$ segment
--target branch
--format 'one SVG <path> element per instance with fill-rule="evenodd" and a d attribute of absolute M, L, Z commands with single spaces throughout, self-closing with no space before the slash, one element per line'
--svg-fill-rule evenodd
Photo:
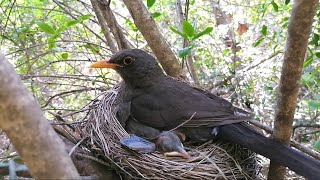
<path fill-rule="evenodd" d="M 313 20 L 319 0 L 295 0 L 294 3 L 289 22 L 288 31 L 288 36 L 286 44 L 286 47 L 279 86 L 279 92 L 276 110 L 274 126 L 273 138 L 283 144 L 289 144 L 292 131 L 293 118 L 295 113 L 299 88 L 299 82 L 300 82 L 303 65 L 308 43 L 308 39 L 310 34 Z M 271 161 L 267 179 L 274 180 L 280 180 L 284 179 L 285 171 L 286 168 Z"/>
<path fill-rule="evenodd" d="M 157 25 L 152 17 L 141 0 L 123 0 L 133 19 L 135 24 L 142 34 L 148 43 L 148 44 L 159 61 L 167 74 L 174 77 L 180 77 L 182 74 L 182 69 L 174 53 L 170 48 L 169 44 L 165 40 L 158 28 Z"/>
<path fill-rule="evenodd" d="M 65 151 L 65 147 L 60 139 L 54 131 L 47 120 L 45 119 L 41 110 L 38 104 L 31 94 L 27 90 L 23 85 L 19 77 L 15 72 L 11 64 L 6 60 L 4 56 L 0 54 L 0 103 L 0 126 L 7 134 L 19 153 L 30 169 L 32 176 L 37 179 L 80 179 L 79 175 L 69 156 Z"/>

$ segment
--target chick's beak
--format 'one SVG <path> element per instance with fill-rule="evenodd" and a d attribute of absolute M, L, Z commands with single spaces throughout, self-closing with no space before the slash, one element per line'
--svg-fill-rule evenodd
<path fill-rule="evenodd" d="M 108 60 L 101 60 L 103 61 L 99 61 L 94 63 L 89 66 L 92 68 L 111 68 L 113 69 L 117 67 L 120 67 L 120 65 L 113 63 L 109 63 Z"/>

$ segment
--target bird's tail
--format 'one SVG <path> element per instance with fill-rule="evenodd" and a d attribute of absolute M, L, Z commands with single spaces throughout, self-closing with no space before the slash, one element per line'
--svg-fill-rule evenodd
<path fill-rule="evenodd" d="M 290 147 L 279 143 L 256 132 L 243 123 L 236 123 L 234 124 L 230 124 L 219 127 L 219 131 L 218 136 L 221 138 L 231 142 L 237 144 L 241 145 L 249 149 L 270 159 L 270 160 L 287 167 L 292 170 L 310 180 L 320 180 L 320 161 L 313 158 Z"/>

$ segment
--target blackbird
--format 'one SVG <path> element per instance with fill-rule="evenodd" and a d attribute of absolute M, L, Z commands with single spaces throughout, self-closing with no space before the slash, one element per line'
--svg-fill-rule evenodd
<path fill-rule="evenodd" d="M 270 159 L 275 162 L 288 167 L 299 174 L 304 176 L 309 179 L 320 179 L 320 161 L 317 160 L 289 147 L 264 136 L 254 130 L 245 121 L 252 120 L 252 114 L 233 106 L 230 102 L 222 98 L 200 89 L 192 87 L 185 83 L 165 75 L 154 57 L 143 51 L 138 49 L 126 49 L 114 54 L 109 60 L 99 61 L 90 66 L 94 68 L 113 68 L 123 79 L 125 84 L 123 96 L 123 101 L 118 108 L 119 112 L 119 121 L 127 130 L 139 135 L 149 138 L 154 138 L 158 136 L 161 131 L 169 131 L 176 128 L 180 133 L 185 134 L 187 138 L 197 142 L 201 142 L 209 140 L 215 137 L 223 139 L 243 146 Z"/>

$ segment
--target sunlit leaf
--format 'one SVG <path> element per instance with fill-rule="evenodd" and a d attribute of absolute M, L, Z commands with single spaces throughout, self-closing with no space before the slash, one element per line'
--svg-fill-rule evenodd
<path fill-rule="evenodd" d="M 190 53 L 192 49 L 191 45 L 190 47 L 188 47 L 178 50 L 178 54 L 180 58 L 184 58 L 185 57 L 189 54 L 190 54 Z"/>
<path fill-rule="evenodd" d="M 311 101 L 307 101 L 309 106 L 310 107 L 314 109 L 320 109 L 320 101 L 316 100 L 309 100 Z"/>
<path fill-rule="evenodd" d="M 209 34 L 212 32 L 213 28 L 214 27 L 207 27 L 206 29 L 199 33 L 195 34 L 193 38 L 191 39 L 193 40 L 197 39 L 204 35 Z"/>
<path fill-rule="evenodd" d="M 253 45 L 255 47 L 259 46 L 264 40 L 264 38 L 261 38 L 257 40 Z"/>
<path fill-rule="evenodd" d="M 261 31 L 261 32 L 265 37 L 267 34 L 267 28 L 268 30 L 267 26 L 263 25 Z"/>
<path fill-rule="evenodd" d="M 153 6 L 156 0 L 147 0 L 147 7 L 149 8 Z"/>
<path fill-rule="evenodd" d="M 192 24 L 185 20 L 184 19 L 182 26 L 183 31 L 186 35 L 190 37 L 194 36 L 195 31 L 193 26 L 192 25 Z"/>
<path fill-rule="evenodd" d="M 185 39 L 188 40 L 188 39 L 187 35 L 182 32 L 181 32 L 175 28 L 171 26 L 170 25 L 170 29 L 175 33 L 179 35 Z"/>
<path fill-rule="evenodd" d="M 308 67 L 313 61 L 315 59 L 313 57 L 315 56 L 312 55 L 308 57 L 305 61 L 303 65 L 303 69 L 304 68 Z"/>
<path fill-rule="evenodd" d="M 46 33 L 51 34 L 55 34 L 56 32 L 53 28 L 53 27 L 48 24 L 44 22 L 37 21 L 36 23 L 41 30 Z"/>
<path fill-rule="evenodd" d="M 161 16 L 162 14 L 158 12 L 155 12 L 150 15 L 154 18 Z"/>
<path fill-rule="evenodd" d="M 93 16 L 90 14 L 85 14 L 87 15 L 83 15 L 79 17 L 78 16 L 78 20 L 83 21 L 91 18 Z"/>
<path fill-rule="evenodd" d="M 61 58 L 65 60 L 68 59 L 68 53 L 62 53 L 61 56 Z"/>
<path fill-rule="evenodd" d="M 275 12 L 278 12 L 278 8 L 279 8 L 276 2 L 272 1 L 271 3 Z"/>

